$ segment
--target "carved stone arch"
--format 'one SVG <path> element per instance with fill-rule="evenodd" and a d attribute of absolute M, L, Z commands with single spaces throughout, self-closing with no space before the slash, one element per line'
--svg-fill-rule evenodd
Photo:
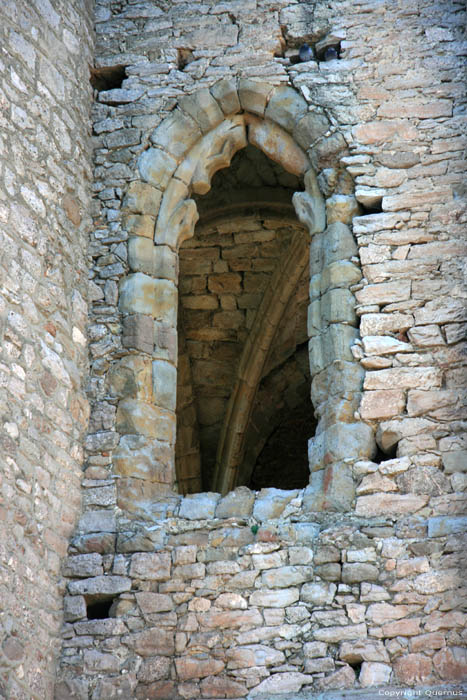
<path fill-rule="evenodd" d="M 325 137 L 326 122 L 320 126 L 305 101 L 293 88 L 242 79 L 237 83 L 225 80 L 181 99 L 176 109 L 164 119 L 151 136 L 151 146 L 139 157 L 138 166 L 141 179 L 131 183 L 124 200 L 124 225 L 128 233 L 129 273 L 121 282 L 119 306 L 123 316 L 123 346 L 128 348 L 127 364 L 152 372 L 152 391 L 141 379 L 143 370 L 132 369 L 134 378 L 127 393 L 121 396 L 117 412 L 117 428 L 123 436 L 116 454 L 116 469 L 126 493 L 132 493 L 150 509 L 151 499 L 172 488 L 174 481 L 175 405 L 177 378 L 177 309 L 178 249 L 182 242 L 193 235 L 198 213 L 191 193 L 204 194 L 210 189 L 211 178 L 217 170 L 227 167 L 238 150 L 251 143 L 289 171 L 304 178 L 304 191 L 294 194 L 293 203 L 299 220 L 306 226 L 312 239 L 321 241 L 320 264 L 330 278 L 329 286 L 319 291 L 318 306 L 311 304 L 310 347 L 313 376 L 318 377 L 336 363 L 353 363 L 348 342 L 355 330 L 345 318 L 342 322 L 344 334 L 349 327 L 353 332 L 340 341 L 327 307 L 335 303 L 333 272 L 323 251 L 327 245 L 325 205 L 310 158 L 314 153 L 303 148 Z M 320 407 L 321 426 L 310 450 L 310 467 L 319 471 L 343 460 L 341 453 L 332 446 L 341 434 L 338 415 L 333 421 L 328 410 Z M 258 379 L 246 359 L 228 408 L 231 416 L 248 415 Z M 231 448 L 232 436 L 226 423 L 220 448 L 217 487 L 225 492 L 235 483 L 234 474 L 241 450 Z M 281 312 L 270 309 L 271 303 L 265 298 L 265 319 L 271 319 L 270 327 L 264 326 L 256 353 L 265 357 Z M 303 241 L 298 241 L 280 282 L 285 299 L 298 271 Z M 351 423 L 360 429 L 361 435 L 352 432 L 353 444 L 348 455 L 364 456 L 370 453 L 367 425 Z M 318 402 L 321 398 L 321 384 L 314 381 L 312 391 Z M 345 384 L 344 394 L 358 390 L 355 381 Z M 133 451 L 133 469 L 120 455 Z M 345 238 L 346 232 L 340 228 L 332 239 L 339 249 L 339 235 Z M 131 497 L 121 497 L 120 507 L 128 507 Z M 317 335 L 313 313 L 318 315 Z M 240 407 L 245 401 L 249 404 L 244 412 Z M 322 361 L 323 352 L 331 362 Z M 342 255 L 339 259 L 353 264 Z"/>

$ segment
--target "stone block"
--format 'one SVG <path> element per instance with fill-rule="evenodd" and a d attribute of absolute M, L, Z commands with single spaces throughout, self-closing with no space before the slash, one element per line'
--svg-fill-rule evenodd
<path fill-rule="evenodd" d="M 224 119 L 224 115 L 217 102 L 210 92 L 206 87 L 198 90 L 193 94 L 184 96 L 179 99 L 179 105 L 183 112 L 188 113 L 201 129 L 202 133 L 206 133 L 215 127 Z"/>
<path fill-rule="evenodd" d="M 130 236 L 128 243 L 128 261 L 131 272 L 141 272 L 152 276 L 154 272 L 154 245 L 152 237 L 134 236 Z"/>
<path fill-rule="evenodd" d="M 323 265 L 330 265 L 337 261 L 347 260 L 358 254 L 357 246 L 350 229 L 345 222 L 339 221 L 332 222 L 328 220 L 328 225 L 323 237 Z"/>
<path fill-rule="evenodd" d="M 390 665 L 377 662 L 368 662 L 366 661 L 362 663 L 359 679 L 360 684 L 362 687 L 383 686 L 388 684 L 392 672 L 392 668 Z"/>
<path fill-rule="evenodd" d="M 313 676 L 293 671 L 286 671 L 288 672 L 275 673 L 253 688 L 250 692 L 250 698 L 258 697 L 271 698 L 272 694 L 291 693 L 299 692 L 304 684 L 310 684 L 313 680 Z"/>
<path fill-rule="evenodd" d="M 155 225 L 155 220 L 154 216 L 135 214 L 124 214 L 122 218 L 122 225 L 125 231 L 130 235 L 146 238 L 152 241 L 154 237 Z"/>
<path fill-rule="evenodd" d="M 68 577 L 81 577 L 86 578 L 103 575 L 102 556 L 97 553 L 90 553 L 88 554 L 81 554 L 67 557 L 64 561 L 62 567 L 62 575 Z"/>
<path fill-rule="evenodd" d="M 171 575 L 171 562 L 170 555 L 164 552 L 158 553 L 136 553 L 132 555 L 130 567 L 130 577 L 144 580 L 163 581 L 169 580 Z"/>
<path fill-rule="evenodd" d="M 341 565 L 337 563 L 327 563 L 315 567 L 315 574 L 325 581 L 340 581 L 341 577 Z"/>
<path fill-rule="evenodd" d="M 467 450 L 458 450 L 456 451 L 446 452 L 442 453 L 442 459 L 444 470 L 447 474 L 451 474 L 459 472 L 467 472 Z"/>
<path fill-rule="evenodd" d="M 467 516 L 438 516 L 434 517 L 428 518 L 428 537 L 439 537 L 467 531 Z"/>
<path fill-rule="evenodd" d="M 137 478 L 125 477 L 121 477 L 117 483 L 117 505 L 122 511 L 134 514 L 141 518 L 154 520 L 163 518 L 167 516 L 167 512 L 171 512 L 175 502 L 174 494 L 171 490 L 171 484 L 164 483 L 160 481 L 148 481 Z"/>
<path fill-rule="evenodd" d="M 351 285 L 358 283 L 362 277 L 360 268 L 352 262 L 348 260 L 338 260 L 323 266 L 322 272 L 314 276 L 310 282 L 310 290 L 314 279 L 319 287 L 319 293 L 324 294 L 328 289 L 347 288 Z"/>
<path fill-rule="evenodd" d="M 360 563 L 344 563 L 342 567 L 342 582 L 350 584 L 364 582 L 370 582 L 378 580 L 379 572 L 378 567 L 372 564 L 358 562 Z"/>
<path fill-rule="evenodd" d="M 168 678 L 170 670 L 171 663 L 170 659 L 160 656 L 156 656 L 156 657 L 143 660 L 143 661 L 138 671 L 137 676 L 138 680 L 143 683 L 148 683 Z"/>
<path fill-rule="evenodd" d="M 129 435 L 122 436 L 118 447 L 114 454 L 113 459 L 115 474 L 121 477 L 130 477 L 154 483 L 172 484 L 174 477 L 174 461 L 173 448 L 167 443 L 141 435 Z"/>
<path fill-rule="evenodd" d="M 227 664 L 227 668 L 232 669 L 250 668 L 256 666 L 277 666 L 285 661 L 285 656 L 283 652 L 262 644 L 253 644 L 231 648 L 226 650 L 226 656 L 228 660 Z"/>
<path fill-rule="evenodd" d="M 116 418 L 116 429 L 123 435 L 129 434 L 138 435 L 142 435 L 150 438 L 154 438 L 171 444 L 175 444 L 175 416 L 174 412 L 137 399 L 127 398 L 119 402 Z"/>
<path fill-rule="evenodd" d="M 155 278 L 171 280 L 177 284 L 179 271 L 177 266 L 179 266 L 177 253 L 167 246 L 161 245 L 157 245 L 154 247 L 153 260 L 153 274 Z"/>
<path fill-rule="evenodd" d="M 311 394 L 315 408 L 324 402 L 328 401 L 329 397 L 335 397 L 344 395 L 350 392 L 360 392 L 363 384 L 364 371 L 360 364 L 353 361 L 342 361 L 336 360 L 325 369 L 314 376 L 312 381 Z"/>
<path fill-rule="evenodd" d="M 250 595 L 250 605 L 271 608 L 283 608 L 293 604 L 299 600 L 299 592 L 297 588 L 288 588 L 290 589 L 277 590 L 269 591 L 271 590 L 256 591 Z"/>
<path fill-rule="evenodd" d="M 179 516 L 181 518 L 185 518 L 189 520 L 195 520 L 210 519 L 214 518 L 217 504 L 220 499 L 220 494 L 209 492 L 189 495 L 183 498 L 180 505 Z"/>
<path fill-rule="evenodd" d="M 84 596 L 75 595 L 73 596 L 64 596 L 64 618 L 65 622 L 73 622 L 80 619 L 85 618 L 87 614 L 86 602 Z"/>
<path fill-rule="evenodd" d="M 450 648 L 442 649 L 433 656 L 433 663 L 439 675 L 443 680 L 450 681 L 463 681 L 467 676 L 467 652 L 464 647 L 454 646 Z"/>
<path fill-rule="evenodd" d="M 403 515 L 415 513 L 426 505 L 430 496 L 422 495 L 415 495 L 407 494 L 403 495 L 389 494 L 373 494 L 371 495 L 357 497 L 356 510 L 357 515 L 368 517 L 386 515 Z"/>
<path fill-rule="evenodd" d="M 125 347 L 130 347 L 152 355 L 154 340 L 154 326 L 152 316 L 139 313 L 127 315 L 123 317 L 122 337 L 122 345 Z"/>
<path fill-rule="evenodd" d="M 409 654 L 395 660 L 394 665 L 394 672 L 397 680 L 405 685 L 414 686 L 428 681 L 432 671 L 432 660 L 423 654 Z"/>
<path fill-rule="evenodd" d="M 328 465 L 332 462 L 340 462 L 348 458 L 357 459 L 371 458 L 375 449 L 372 429 L 364 423 L 355 423 L 353 424 L 339 424 L 333 425 L 309 440 L 308 451 L 310 470 L 314 471 Z M 329 477 L 339 478 L 337 474 L 330 472 Z"/>
<path fill-rule="evenodd" d="M 240 79 L 238 87 L 238 95 L 242 109 L 246 111 L 263 117 L 267 102 L 269 96 L 274 89 L 274 86 L 266 82 L 247 79 Z"/>
<path fill-rule="evenodd" d="M 109 674 L 118 672 L 120 668 L 120 660 L 114 654 L 102 653 L 96 650 L 90 650 L 84 649 L 84 669 L 86 673 L 107 673 Z"/>
<path fill-rule="evenodd" d="M 68 590 L 71 595 L 82 595 L 88 598 L 91 597 L 96 600 L 106 597 L 114 596 L 120 593 L 131 591 L 131 579 L 123 576 L 104 575 L 76 581 L 72 581 L 68 583 Z"/>
<path fill-rule="evenodd" d="M 246 686 L 243 684 L 221 675 L 213 675 L 203 679 L 200 684 L 201 693 L 203 697 L 233 698 L 244 697 L 247 690 Z"/>
<path fill-rule="evenodd" d="M 262 581 L 266 588 L 286 588 L 289 586 L 295 586 L 311 580 L 313 574 L 313 570 L 311 566 L 284 566 L 268 570 L 262 572 Z"/>
<path fill-rule="evenodd" d="M 156 146 L 160 147 L 165 151 L 167 151 L 179 162 L 190 148 L 201 137 L 202 133 L 200 128 L 196 121 L 188 114 L 181 110 L 176 108 L 169 116 L 167 116 L 155 130 L 151 136 L 151 142 Z M 151 184 L 157 184 L 153 180 Z"/>
<path fill-rule="evenodd" d="M 160 627 L 153 627 L 140 632 L 136 632 L 125 636 L 121 640 L 123 645 L 128 647 L 138 654 L 143 657 L 150 657 L 159 656 L 170 657 L 174 655 L 175 651 L 174 636 L 174 632 L 169 630 L 165 630 Z"/>
<path fill-rule="evenodd" d="M 396 390 L 386 390 L 382 391 L 364 391 L 359 409 L 359 413 L 363 420 L 373 420 L 385 418 L 389 418 L 402 414 L 405 408 L 405 392 Z"/>
<path fill-rule="evenodd" d="M 308 603 L 316 607 L 327 605 L 330 605 L 333 601 L 338 587 L 333 583 L 316 582 L 314 583 L 306 583 L 301 587 L 300 594 L 300 598 L 303 602 Z"/>
<path fill-rule="evenodd" d="M 366 355 L 378 355 L 393 354 L 401 352 L 407 352 L 413 349 L 410 344 L 396 339 L 391 336 L 378 335 L 376 336 L 366 336 L 362 338 L 364 351 Z"/>
<path fill-rule="evenodd" d="M 267 488 L 260 491 L 257 495 L 253 510 L 253 515 L 256 520 L 263 522 L 280 517 L 286 506 L 291 501 L 298 496 L 298 491 L 289 491 L 273 488 Z"/>
<path fill-rule="evenodd" d="M 225 115 L 235 114 L 239 112 L 241 108 L 236 85 L 233 80 L 223 79 L 213 85 L 210 89 L 211 93 L 218 103 Z"/>
<path fill-rule="evenodd" d="M 340 645 L 339 658 L 350 664 L 362 663 L 362 661 L 371 662 L 376 662 L 389 663 L 390 659 L 383 642 L 371 640 L 361 640 L 363 641 L 344 642 Z"/>
<path fill-rule="evenodd" d="M 360 640 L 367 637 L 367 629 L 365 624 L 361 623 L 362 624 L 342 626 L 342 625 L 318 629 L 313 632 L 314 638 L 319 641 L 323 641 L 327 643 L 336 643 L 347 640 Z"/>
<path fill-rule="evenodd" d="M 356 199 L 353 195 L 334 194 L 326 200 L 326 213 L 328 224 L 339 222 L 346 224 L 351 224 L 353 217 L 358 215 L 360 212 L 360 207 Z"/>
<path fill-rule="evenodd" d="M 156 218 L 158 212 L 162 195 L 161 191 L 150 185 L 139 181 L 132 181 L 129 185 L 122 203 L 122 208 L 127 210 L 135 214 L 149 215 Z"/>
<path fill-rule="evenodd" d="M 411 290 L 411 280 L 395 280 L 395 281 L 376 284 L 371 284 L 364 287 L 360 291 L 356 292 L 356 296 L 358 303 L 367 305 L 376 304 L 383 305 L 403 301 L 410 298 Z"/>
<path fill-rule="evenodd" d="M 143 180 L 152 185 L 163 190 L 167 187 L 174 172 L 177 166 L 177 159 L 173 157 L 165 151 L 158 148 L 149 148 L 140 155 L 137 162 L 140 174 Z M 154 217 L 159 209 L 160 203 L 153 215 Z"/>
<path fill-rule="evenodd" d="M 121 280 L 120 285 L 119 309 L 125 314 L 131 314 L 138 313 L 151 316 L 154 318 L 160 317 L 160 312 L 157 301 L 157 292 L 160 292 L 159 296 L 164 296 L 164 289 L 159 289 L 157 282 L 162 282 L 162 280 L 154 280 L 151 276 L 138 272 L 129 275 Z M 172 303 L 176 303 L 176 289 L 172 294 Z"/>
<path fill-rule="evenodd" d="M 296 124 L 308 112 L 308 106 L 304 99 L 292 88 L 285 86 L 276 88 L 270 97 L 265 113 L 265 117 L 274 121 L 291 133 L 293 132 Z"/>
<path fill-rule="evenodd" d="M 136 592 L 136 600 L 143 615 L 147 615 L 155 613 L 166 612 L 173 610 L 174 604 L 170 595 L 145 591 Z"/>
<path fill-rule="evenodd" d="M 237 488 L 222 498 L 218 503 L 215 514 L 217 518 L 244 517 L 249 517 L 252 513 L 253 507 L 255 500 L 255 493 L 246 487 L 242 486 Z"/>
<path fill-rule="evenodd" d="M 395 312 L 390 314 L 386 313 L 371 313 L 362 314 L 360 325 L 360 330 L 362 338 L 366 336 L 385 335 L 389 332 L 400 332 L 407 331 L 414 323 L 413 315 Z"/>
<path fill-rule="evenodd" d="M 152 364 L 152 378 L 154 402 L 156 406 L 174 411 L 176 407 L 177 373 L 176 367 L 164 360 L 154 360 Z"/>
<path fill-rule="evenodd" d="M 298 176 L 303 176 L 310 168 L 310 164 L 306 155 L 289 134 L 273 122 L 269 120 L 259 119 L 249 115 L 247 121 L 249 142 L 264 152 L 272 161 L 279 163 L 288 172 Z"/>
<path fill-rule="evenodd" d="M 429 389 L 441 386 L 442 374 L 440 369 L 433 367 L 395 367 L 374 371 L 369 371 L 365 373 L 364 389 L 370 390 L 375 389 L 392 389 L 396 386 L 400 389 L 410 389 L 414 388 Z"/>
<path fill-rule="evenodd" d="M 329 128 L 329 122 L 326 115 L 314 112 L 307 113 L 297 121 L 293 129 L 293 136 L 297 143 L 305 150 L 309 149 Z"/>
<path fill-rule="evenodd" d="M 80 518 L 78 525 L 78 529 L 81 533 L 100 532 L 116 532 L 116 519 L 114 513 L 110 511 L 100 510 L 87 510 Z"/>
<path fill-rule="evenodd" d="M 317 172 L 321 171 L 322 169 L 334 167 L 339 159 L 347 150 L 347 144 L 342 134 L 338 131 L 328 136 L 325 135 L 314 144 L 310 148 L 312 164 Z"/>

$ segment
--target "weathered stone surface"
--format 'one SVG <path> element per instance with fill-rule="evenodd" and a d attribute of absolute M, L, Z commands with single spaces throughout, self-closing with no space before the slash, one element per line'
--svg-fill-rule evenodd
<path fill-rule="evenodd" d="M 374 494 L 366 496 L 361 496 L 357 498 L 356 509 L 357 514 L 362 516 L 391 515 L 401 515 L 414 513 L 422 508 L 428 501 L 429 496 L 401 495 L 379 494 Z"/>
<path fill-rule="evenodd" d="M 316 140 L 328 130 L 329 126 L 328 120 L 324 114 L 314 112 L 306 114 L 296 122 L 293 132 L 293 137 L 302 148 L 306 150 L 312 146 Z"/>
<path fill-rule="evenodd" d="M 140 579 L 147 580 L 164 581 L 169 579 L 171 574 L 171 564 L 169 554 L 163 552 L 159 553 L 136 553 L 131 556 L 130 576 Z"/>
<path fill-rule="evenodd" d="M 236 85 L 232 80 L 224 79 L 215 83 L 210 89 L 211 93 L 218 103 L 223 111 L 225 115 L 235 114 L 240 111 L 241 107 L 237 91 Z"/>
<path fill-rule="evenodd" d="M 268 646 L 259 644 L 242 646 L 232 649 L 226 650 L 226 656 L 228 660 L 227 668 L 231 669 L 246 668 L 257 666 L 266 666 L 279 665 L 285 661 L 285 656 L 283 652 L 274 649 Z"/>
<path fill-rule="evenodd" d="M 326 200 L 326 211 L 328 224 L 339 222 L 346 224 L 351 224 L 353 217 L 359 214 L 360 210 L 358 203 L 353 195 L 335 194 Z"/>
<path fill-rule="evenodd" d="M 128 315 L 123 318 L 122 341 L 123 346 L 137 349 L 149 354 L 152 353 L 154 342 L 154 325 L 152 316 L 138 313 Z M 152 246 L 152 242 L 149 244 Z"/>
<path fill-rule="evenodd" d="M 119 402 L 116 418 L 116 424 L 117 428 L 122 435 L 131 434 L 138 435 L 142 435 L 149 438 L 156 438 L 164 442 L 174 444 L 175 440 L 175 414 L 171 411 L 139 400 L 129 398 Z"/>
<path fill-rule="evenodd" d="M 376 662 L 389 663 L 389 655 L 382 641 L 364 640 L 362 641 L 343 642 L 340 647 L 339 658 L 350 664 L 361 663 L 362 661 L 371 662 Z"/>
<path fill-rule="evenodd" d="M 177 159 L 183 157 L 188 150 L 201 136 L 201 131 L 199 126 L 192 117 L 180 110 L 176 110 L 163 120 L 151 136 L 151 140 L 154 145 L 161 147 Z M 157 184 L 154 180 L 152 184 Z"/>
<path fill-rule="evenodd" d="M 467 653 L 465 648 L 457 646 L 447 649 L 443 649 L 436 653 L 433 658 L 433 664 L 437 671 L 440 677 L 444 680 L 450 681 L 465 680 L 467 673 Z"/>
<path fill-rule="evenodd" d="M 140 632 L 136 632 L 122 637 L 122 643 L 127 646 L 142 657 L 151 657 L 158 656 L 169 657 L 173 656 L 175 650 L 174 639 L 174 632 L 162 629 L 159 627 L 152 627 Z"/>
<path fill-rule="evenodd" d="M 374 581 L 378 580 L 378 576 L 379 574 L 377 566 L 367 563 L 362 563 L 345 563 L 342 567 L 342 579 L 344 583 L 359 583 L 363 581 Z"/>
<path fill-rule="evenodd" d="M 364 420 L 372 420 L 385 418 L 389 418 L 399 415 L 404 411 L 406 401 L 404 392 L 397 390 L 381 390 L 379 391 L 365 391 L 362 397 L 359 409 L 359 413 Z"/>
<path fill-rule="evenodd" d="M 265 113 L 265 117 L 274 121 L 284 128 L 289 132 L 293 132 L 296 124 L 306 113 L 308 108 L 306 103 L 294 89 L 289 87 L 279 87 L 271 94 Z"/>
<path fill-rule="evenodd" d="M 137 676 L 139 681 L 146 683 L 163 679 L 168 678 L 171 662 L 167 657 L 157 656 L 156 657 L 144 660 L 139 669 Z"/>
<path fill-rule="evenodd" d="M 259 119 L 252 116 L 248 116 L 248 131 L 250 143 L 260 149 L 272 160 L 280 164 L 288 172 L 298 176 L 303 176 L 310 168 L 310 164 L 306 155 L 299 146 L 295 143 L 290 135 L 272 121 Z"/>
<path fill-rule="evenodd" d="M 87 612 L 85 598 L 82 596 L 76 595 L 71 596 L 64 596 L 64 618 L 65 622 L 72 622 L 86 617 Z"/>
<path fill-rule="evenodd" d="M 362 687 L 382 686 L 388 684 L 392 671 L 391 666 L 386 664 L 374 662 L 365 662 L 362 663 L 361 671 L 359 677 L 359 681 Z"/>
<path fill-rule="evenodd" d="M 220 494 L 214 493 L 206 493 L 202 494 L 196 494 L 185 496 L 180 505 L 179 516 L 191 520 L 205 519 L 214 517 L 216 506 L 220 498 Z"/>
<path fill-rule="evenodd" d="M 264 571 L 262 575 L 262 580 L 267 587 L 268 588 L 287 588 L 290 586 L 295 586 L 311 580 L 313 571 L 312 567 L 300 566 L 284 566 L 274 569 Z"/>
<path fill-rule="evenodd" d="M 69 592 L 73 595 L 84 595 L 97 597 L 102 596 L 116 595 L 117 594 L 131 590 L 131 579 L 123 576 L 104 575 L 87 579 L 83 579 L 79 581 L 71 581 L 68 585 Z"/>
<path fill-rule="evenodd" d="M 458 572 L 454 569 L 446 569 L 442 571 L 432 571 L 425 573 L 423 573 L 416 577 L 414 581 L 414 587 L 417 592 L 428 594 L 438 593 L 456 587 L 460 584 L 460 580 Z"/>
<path fill-rule="evenodd" d="M 163 483 L 171 485 L 174 478 L 174 458 L 173 451 L 168 443 L 146 437 L 142 435 L 123 435 L 118 447 L 114 454 L 114 465 L 115 473 L 122 477 L 133 477 L 151 482 Z"/>
<path fill-rule="evenodd" d="M 336 689 L 353 688 L 355 681 L 355 672 L 351 667 L 346 665 L 337 671 L 324 678 L 318 680 L 318 687 L 323 690 L 330 689 Z"/>
<path fill-rule="evenodd" d="M 428 519 L 428 537 L 436 537 L 448 535 L 460 532 L 465 532 L 467 529 L 467 517 L 460 516 L 456 517 L 448 516 L 436 516 Z"/>
<path fill-rule="evenodd" d="M 346 640 L 366 638 L 367 634 L 367 629 L 365 624 L 357 624 L 359 625 L 338 626 L 315 630 L 313 635 L 316 640 L 323 641 L 329 643 L 335 643 Z"/>
<path fill-rule="evenodd" d="M 141 154 L 138 160 L 138 166 L 142 179 L 156 188 L 166 188 L 177 166 L 177 160 L 167 152 L 158 148 L 149 148 Z M 152 212 L 146 212 L 155 216 L 159 208 L 159 206 Z M 138 196 L 138 203 L 135 202 L 135 206 L 141 207 Z"/>
<path fill-rule="evenodd" d="M 239 517 L 245 517 L 251 515 L 255 499 L 255 494 L 246 487 L 239 487 L 228 494 L 219 501 L 216 508 L 216 517 L 220 518 Z"/>
<path fill-rule="evenodd" d="M 299 692 L 304 685 L 312 682 L 313 676 L 292 671 L 282 673 L 277 673 L 263 681 L 249 692 L 251 697 L 259 697 L 263 696 L 270 697 L 271 693 L 278 694 L 276 693 Z"/>
<path fill-rule="evenodd" d="M 411 686 L 426 682 L 431 674 L 432 666 L 431 660 L 423 654 L 410 654 L 396 660 L 394 664 L 394 672 L 399 682 Z"/>
<path fill-rule="evenodd" d="M 222 121 L 224 117 L 223 113 L 218 104 L 207 88 L 197 90 L 195 94 L 182 97 L 179 101 L 179 105 L 184 112 L 190 115 L 199 126 L 202 132 L 206 133 Z"/>
<path fill-rule="evenodd" d="M 299 592 L 297 588 L 292 588 L 288 589 L 271 591 L 255 591 L 250 597 L 250 603 L 256 606 L 278 608 L 286 607 L 296 602 L 299 598 Z"/>
<path fill-rule="evenodd" d="M 130 183 L 122 203 L 122 207 L 127 209 L 134 214 L 150 215 L 156 217 L 162 196 L 160 191 L 154 187 L 143 182 L 134 181 Z M 139 162 L 141 163 L 141 158 Z"/>
<path fill-rule="evenodd" d="M 260 81 L 245 79 L 240 79 L 238 87 L 238 93 L 240 102 L 242 107 L 245 111 L 257 114 L 262 117 L 264 114 L 268 98 L 274 88 L 271 84 Z"/>
<path fill-rule="evenodd" d="M 298 495 L 298 491 L 288 491 L 272 488 L 262 489 L 258 494 L 256 498 L 253 510 L 253 516 L 261 522 L 267 521 L 274 518 L 280 517 L 286 505 Z"/>

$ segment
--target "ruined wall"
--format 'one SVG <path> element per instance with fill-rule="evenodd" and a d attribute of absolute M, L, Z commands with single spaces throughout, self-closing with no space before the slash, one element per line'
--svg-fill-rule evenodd
<path fill-rule="evenodd" d="M 0 697 L 5 698 L 52 698 L 62 614 L 63 587 L 59 568 L 81 507 L 80 485 L 84 435 L 88 413 L 84 384 L 87 371 L 86 329 L 87 319 L 87 241 L 90 219 L 91 158 L 89 116 L 91 93 L 88 64 L 92 63 L 92 3 L 79 0 L 4 0 L 0 5 L 0 459 L 0 570 Z"/>
<path fill-rule="evenodd" d="M 464 617 L 460 609 L 465 466 L 461 344 L 465 321 L 461 272 L 465 220 L 461 126 L 464 106 L 460 34 L 465 19 L 460 3 L 403 2 L 333 3 L 246 2 L 210 3 L 103 2 L 97 2 L 97 71 L 103 83 L 94 111 L 96 219 L 92 238 L 91 419 L 84 487 L 84 509 L 63 573 L 70 578 L 65 604 L 64 650 L 56 697 L 107 698 L 113 694 L 141 698 L 252 697 L 290 691 L 447 683 L 465 677 Z M 264 113 L 280 117 L 303 151 L 293 151 L 316 171 L 327 214 L 327 229 L 314 234 L 310 250 L 311 296 L 308 329 L 313 401 L 322 421 L 310 446 L 311 484 L 303 490 L 192 494 L 184 498 L 170 491 L 174 477 L 177 257 L 168 222 L 166 190 L 177 195 L 189 167 L 171 179 L 187 148 L 219 122 L 229 100 L 251 139 Z M 339 60 L 298 63 L 291 60 L 304 39 L 317 46 L 319 60 L 327 43 L 339 48 Z M 306 103 L 309 129 L 299 129 L 301 98 L 270 109 L 277 85 L 291 85 Z M 189 209 L 184 235 L 190 235 L 195 210 Z M 219 85 L 220 78 L 233 78 L 229 93 Z M 159 254 L 153 254 L 154 225 Z"/>

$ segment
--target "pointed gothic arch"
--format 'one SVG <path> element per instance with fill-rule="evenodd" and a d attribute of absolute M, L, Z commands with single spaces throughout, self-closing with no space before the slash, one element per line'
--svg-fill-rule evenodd
<path fill-rule="evenodd" d="M 310 158 L 313 152 L 305 149 L 317 139 L 336 144 L 336 134 L 330 134 L 294 88 L 242 79 L 237 83 L 225 80 L 181 99 L 177 107 L 157 128 L 151 137 L 151 146 L 139 157 L 140 180 L 131 183 L 124 201 L 130 272 L 121 282 L 119 306 L 123 317 L 123 344 L 129 355 L 120 361 L 134 373 L 127 394 L 120 399 L 117 412 L 117 428 L 123 436 L 114 458 L 120 486 L 120 507 L 127 508 L 133 498 L 143 503 L 170 491 L 175 479 L 175 403 L 177 380 L 177 311 L 178 251 L 182 242 L 193 235 L 199 212 L 191 195 L 208 193 L 214 172 L 229 165 L 236 152 L 251 143 L 288 171 L 303 178 L 304 190 L 292 196 L 297 219 L 308 229 L 312 250 L 309 324 L 312 397 L 320 419 L 315 439 L 310 442 L 309 457 L 312 480 L 320 497 L 313 499 L 313 508 L 342 506 L 325 497 L 334 469 L 338 469 L 349 491 L 343 501 L 347 505 L 353 494 L 352 480 L 344 466 L 349 457 L 369 456 L 375 447 L 370 427 L 354 419 L 352 410 L 361 389 L 361 372 L 349 349 L 358 332 L 349 285 L 362 277 L 352 258 L 357 250 L 348 226 L 337 221 L 326 228 L 326 206 Z M 303 249 L 309 242 L 298 236 L 290 250 L 291 254 L 276 282 L 274 299 L 266 294 L 261 306 L 261 320 L 247 341 L 221 433 L 216 467 L 215 488 L 224 493 L 234 487 L 241 460 L 246 425 L 269 348 L 281 318 L 282 310 L 301 272 Z M 342 314 L 335 307 L 342 302 L 345 308 Z M 326 389 L 328 381 L 334 381 L 336 388 Z M 153 377 L 148 391 L 148 373 Z"/>

